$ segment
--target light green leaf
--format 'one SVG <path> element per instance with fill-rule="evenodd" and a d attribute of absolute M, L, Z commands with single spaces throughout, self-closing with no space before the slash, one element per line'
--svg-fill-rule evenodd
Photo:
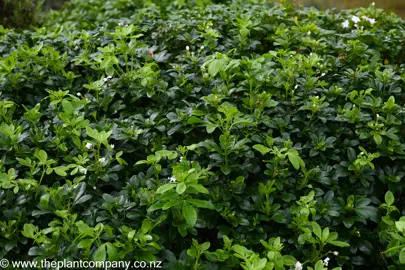
<path fill-rule="evenodd" d="M 266 147 L 265 146 L 260 144 L 257 144 L 253 146 L 254 149 L 258 151 L 263 155 L 264 155 L 271 151 L 271 149 Z"/>
<path fill-rule="evenodd" d="M 399 256 L 400 265 L 401 264 L 405 264 L 405 248 L 404 248 L 400 251 Z"/>
<path fill-rule="evenodd" d="M 209 201 L 207 201 L 196 199 L 189 199 L 186 201 L 198 207 L 199 208 L 203 208 L 215 210 L 215 206 Z"/>
<path fill-rule="evenodd" d="M 332 241 L 329 243 L 335 246 L 342 247 L 350 247 L 350 244 L 346 243 L 347 242 L 337 241 Z"/>
<path fill-rule="evenodd" d="M 102 244 L 96 251 L 94 254 L 94 261 L 105 261 L 106 259 L 106 249 L 105 244 Z"/>
<path fill-rule="evenodd" d="M 211 77 L 215 77 L 220 71 L 225 69 L 225 62 L 222 60 L 216 59 L 212 61 L 211 62 L 208 67 L 208 73 L 209 73 Z"/>
<path fill-rule="evenodd" d="M 194 208 L 189 204 L 185 202 L 184 201 L 182 209 L 183 211 L 183 215 L 186 220 L 187 223 L 189 227 L 194 227 L 195 224 L 197 220 L 197 214 Z"/>
<path fill-rule="evenodd" d="M 162 194 L 174 188 L 175 186 L 176 188 L 176 184 L 170 183 L 166 184 L 165 184 L 159 187 L 156 192 L 158 194 Z"/>
<path fill-rule="evenodd" d="M 388 205 L 391 206 L 394 202 L 395 201 L 393 193 L 391 191 L 387 191 L 385 195 L 385 200 Z"/>
<path fill-rule="evenodd" d="M 176 192 L 179 194 L 183 194 L 187 187 L 185 183 L 179 183 L 176 188 Z"/>

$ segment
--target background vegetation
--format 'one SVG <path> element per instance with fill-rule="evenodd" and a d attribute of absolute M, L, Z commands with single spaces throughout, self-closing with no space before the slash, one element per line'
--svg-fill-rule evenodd
<path fill-rule="evenodd" d="M 404 161 L 405 153 L 404 105 L 405 63 L 405 21 L 372 5 L 364 8 L 331 12 L 289 4 L 276 5 L 254 1 L 216 2 L 205 0 L 186 1 L 72 0 L 66 9 L 50 13 L 41 27 L 22 31 L 0 28 L 0 256 L 12 260 L 161 260 L 165 269 L 353 269 L 401 269 L 405 263 Z"/>

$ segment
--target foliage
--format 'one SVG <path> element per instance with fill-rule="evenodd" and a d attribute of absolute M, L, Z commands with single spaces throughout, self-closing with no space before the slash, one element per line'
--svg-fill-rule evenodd
<path fill-rule="evenodd" d="M 165 269 L 326 269 L 399 269 L 405 260 L 404 184 L 404 89 L 405 24 L 399 17 L 371 7 L 336 13 L 291 5 L 273 5 L 262 3 L 229 2 L 217 4 L 206 1 L 174 1 L 161 6 L 149 1 L 108 0 L 73 1 L 67 10 L 51 14 L 44 27 L 22 33 L 2 29 L 0 39 L 0 220 L 0 257 L 15 260 L 161 260 Z"/>
<path fill-rule="evenodd" d="M 44 1 L 45 0 L 2 0 L 0 3 L 0 25 L 3 25 L 5 27 L 21 28 L 25 28 L 31 25 L 37 25 L 41 20 L 40 15 Z"/>

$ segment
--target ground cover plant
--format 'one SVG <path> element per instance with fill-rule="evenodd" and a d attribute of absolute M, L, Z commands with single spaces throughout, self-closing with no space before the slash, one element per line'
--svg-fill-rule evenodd
<path fill-rule="evenodd" d="M 251 2 L 88 0 L 72 0 L 65 10 L 51 13 L 43 27 L 22 31 L 0 28 L 0 257 L 12 260 L 160 260 L 164 269 L 400 269 L 405 261 L 404 174 L 404 90 L 405 25 L 403 19 L 373 7 L 336 12 L 285 4 L 279 5 Z"/>

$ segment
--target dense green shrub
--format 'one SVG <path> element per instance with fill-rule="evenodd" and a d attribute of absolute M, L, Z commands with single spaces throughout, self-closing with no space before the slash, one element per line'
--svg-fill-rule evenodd
<path fill-rule="evenodd" d="M 5 27 L 21 28 L 25 28 L 31 25 L 36 25 L 41 21 L 40 17 L 43 4 L 45 0 L 0 0 L 0 25 L 3 25 Z"/>
<path fill-rule="evenodd" d="M 344 269 L 400 269 L 400 264 L 405 263 L 404 174 L 404 90 L 405 23 L 399 17 L 371 7 L 337 13 L 293 6 L 244 3 L 215 4 L 202 1 L 177 1 L 162 7 L 151 2 L 133 6 L 130 0 L 89 1 L 73 1 L 68 10 L 51 14 L 45 27 L 21 33 L 3 30 L 0 37 L 0 132 L 0 258 L 48 260 L 162 260 L 164 269 L 288 269 L 340 267 Z"/>

